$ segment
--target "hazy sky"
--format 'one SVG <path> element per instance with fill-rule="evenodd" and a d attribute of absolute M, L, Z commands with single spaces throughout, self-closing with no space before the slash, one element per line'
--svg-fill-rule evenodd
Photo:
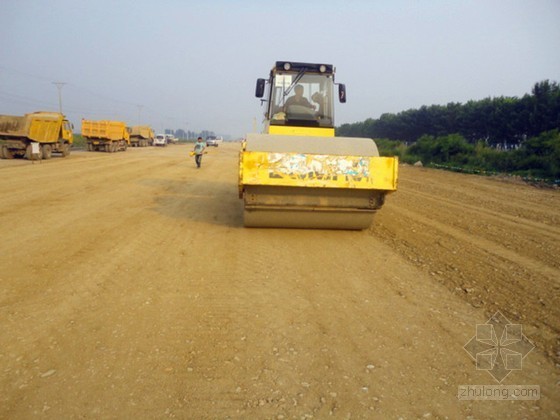
<path fill-rule="evenodd" d="M 158 133 L 164 128 L 214 131 L 219 134 L 239 137 L 252 130 L 255 117 L 259 130 L 263 111 L 254 93 L 255 79 L 267 76 L 275 60 L 333 63 L 337 69 L 336 80 L 346 84 L 348 102 L 337 106 L 337 124 L 360 121 L 425 105 L 461 102 L 493 96 L 521 96 L 530 91 L 535 82 L 547 79 L 560 82 L 560 0 L 449 0 L 445 1 L 353 0 L 270 1 L 266 0 L 145 1 L 67 0 L 1 0 L 0 25 L 0 114 L 22 114 L 39 110 L 58 110 L 58 92 L 52 81 L 67 82 L 62 89 L 63 110 L 79 130 L 81 119 L 121 119 L 132 125 L 140 122 L 151 124 Z"/>

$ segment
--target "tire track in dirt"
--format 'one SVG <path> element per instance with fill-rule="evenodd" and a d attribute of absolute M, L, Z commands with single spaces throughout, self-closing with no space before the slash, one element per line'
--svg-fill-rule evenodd
<path fill-rule="evenodd" d="M 486 243 L 480 242 L 481 246 L 492 249 L 492 244 L 496 244 L 500 248 L 504 248 L 518 254 L 512 261 L 528 257 L 533 260 L 541 262 L 542 270 L 547 271 L 549 267 L 556 269 L 560 268 L 560 262 L 557 257 L 560 252 L 560 229 L 537 222 L 510 221 L 506 216 L 500 217 L 461 203 L 455 203 L 449 202 L 443 198 L 430 196 L 416 191 L 410 193 L 406 199 L 400 199 L 401 203 L 405 206 L 414 208 L 414 212 L 433 220 L 433 208 L 440 208 L 437 220 L 460 230 L 466 234 L 477 238 L 482 237 L 486 239 Z M 558 274 L 554 274 L 550 279 L 555 279 Z M 539 271 L 539 265 L 532 265 Z M 543 241 L 543 237 L 548 239 Z"/>
<path fill-rule="evenodd" d="M 89 194 L 102 189 L 106 183 L 113 184 L 116 188 L 121 184 L 141 175 L 137 165 L 147 162 L 148 157 L 126 160 L 125 156 L 115 162 L 109 157 L 104 159 L 98 158 L 85 158 L 75 165 L 66 164 L 56 168 L 57 172 L 56 179 L 51 176 L 52 166 L 46 166 L 35 172 L 31 177 L 20 181 L 14 174 L 15 172 L 5 169 L 4 176 L 11 181 L 6 184 L 2 191 L 5 196 L 4 206 L 0 215 L 9 213 L 18 208 L 25 206 L 46 205 L 63 201 L 79 192 Z M 142 171 L 158 171 L 172 162 L 149 159 L 149 167 L 143 167 Z M 78 191 L 75 187 L 71 188 L 64 188 L 72 184 L 76 177 L 84 179 L 84 184 Z M 35 185 L 34 194 L 29 195 L 27 185 Z M 123 162 L 126 162 L 125 167 L 126 171 L 123 171 Z M 115 173 L 119 173 L 119 178 L 115 177 Z"/>
<path fill-rule="evenodd" d="M 456 213 L 462 210 L 466 210 L 472 212 L 475 219 L 478 214 L 481 217 L 491 219 L 494 225 L 499 224 L 505 224 L 509 229 L 518 228 L 522 228 L 528 233 L 542 235 L 557 242 L 560 237 L 560 229 L 558 226 L 521 218 L 520 217 L 502 213 L 495 210 L 482 208 L 462 202 L 460 203 L 440 196 L 436 198 L 430 194 L 417 191 L 410 191 L 409 194 L 420 197 L 425 200 L 432 202 L 432 205 L 444 205 L 454 209 Z"/>
<path fill-rule="evenodd" d="M 401 185 L 413 191 L 421 191 L 435 197 L 447 198 L 453 201 L 474 205 L 482 211 L 491 209 L 501 215 L 508 215 L 525 220 L 531 220 L 554 226 L 560 225 L 560 215 L 554 209 L 554 202 L 558 203 L 558 193 L 553 190 L 542 190 L 523 184 L 513 184 L 494 179 L 471 175 L 453 173 L 436 170 L 420 169 L 421 175 L 428 175 L 424 181 L 418 181 L 418 177 L 401 179 Z M 404 174 L 414 168 L 403 167 Z M 475 176 L 477 182 L 469 180 Z"/>
<path fill-rule="evenodd" d="M 498 309 L 512 320 L 525 323 L 537 345 L 545 350 L 549 357 L 558 361 L 557 355 L 560 316 L 559 285 L 560 271 L 555 257 L 558 237 L 551 235 L 542 235 L 545 225 L 532 221 L 528 222 L 542 227 L 535 232 L 520 223 L 517 227 L 508 220 L 489 214 L 485 205 L 479 211 L 474 203 L 469 199 L 457 194 L 450 198 L 446 188 L 439 188 L 439 184 L 447 181 L 445 173 L 422 170 L 426 185 L 443 195 L 420 193 L 416 182 L 407 182 L 419 172 L 405 168 L 401 173 L 401 187 L 396 196 L 390 197 L 386 206 L 376 219 L 371 232 L 448 288 L 452 292 L 476 307 L 483 307 L 489 316 Z M 517 203 L 526 193 L 533 194 L 533 190 L 522 188 L 510 201 Z M 511 191 L 511 185 L 496 182 L 496 188 L 504 188 Z M 486 203 L 485 197 L 481 197 L 476 203 Z M 557 226 L 551 225 L 551 231 L 557 231 Z"/>
<path fill-rule="evenodd" d="M 511 250 L 498 241 L 498 252 L 487 252 L 479 247 L 491 239 L 454 221 L 457 206 L 439 205 L 414 194 L 410 180 L 421 176 L 403 169 L 401 190 L 389 197 L 370 231 L 358 232 L 242 228 L 242 204 L 237 195 L 237 145 L 223 145 L 207 155 L 198 171 L 182 146 L 100 157 L 58 172 L 58 165 L 44 165 L 45 174 L 54 177 L 82 169 L 91 176 L 99 167 L 105 179 L 93 187 L 88 177 L 68 176 L 62 187 L 75 193 L 61 196 L 58 188 L 46 187 L 58 198 L 46 207 L 28 200 L 34 190 L 24 181 L 38 175 L 23 166 L 4 171 L 18 176 L 19 206 L 10 208 L 0 220 L 1 236 L 10 240 L 0 245 L 1 284 L 0 325 L 0 417 L 21 418 L 39 415 L 55 418 L 82 417 L 163 417 L 196 418 L 360 417 L 446 418 L 552 415 L 558 410 L 553 364 L 543 356 L 540 344 L 521 371 L 511 373 L 514 383 L 540 383 L 544 397 L 538 402 L 472 404 L 457 402 L 457 384 L 487 382 L 487 373 L 478 371 L 462 347 L 502 295 L 475 308 L 466 297 L 491 286 L 500 289 L 509 271 L 529 272 L 537 283 L 535 291 L 543 291 L 540 273 L 524 266 L 532 257 L 516 262 L 509 261 Z M 542 342 L 524 309 L 520 314 L 532 340 Z M 449 184 L 429 171 L 421 174 L 428 184 Z M 465 287 L 474 277 L 475 291 L 454 290 L 453 282 Z M 14 218 L 18 211 L 26 220 L 9 226 L 4 221 Z M 468 210 L 464 217 L 485 217 L 489 215 Z M 470 177 L 466 192 L 477 185 Z M 110 165 L 114 182 L 104 173 Z M 68 224 L 56 217 L 65 212 Z M 43 228 L 39 215 L 50 222 Z M 490 286 L 495 272 L 499 282 Z M 550 330 L 540 325 L 541 335 Z"/>
<path fill-rule="evenodd" d="M 176 231 L 175 226 L 158 226 L 156 231 L 146 230 L 146 219 L 141 217 L 145 204 L 138 201 L 146 195 L 141 193 L 127 194 L 130 182 L 113 186 L 103 182 L 99 187 L 99 192 L 94 201 L 95 206 L 89 206 L 78 214 L 70 213 L 75 218 L 71 224 L 47 224 L 47 229 L 35 243 L 36 247 L 47 251 L 53 248 L 68 250 L 67 244 L 81 244 L 74 249 L 69 249 L 63 261 L 72 260 L 72 265 L 59 266 L 59 262 L 35 257 L 32 265 L 22 264 L 17 281 L 17 294 L 11 295 L 9 300 L 1 302 L 0 307 L 14 307 L 13 311 L 9 313 L 7 321 L 15 326 L 25 322 L 31 322 L 32 327 L 21 333 L 17 341 L 3 346 L 3 353 L 21 354 L 16 348 L 50 348 L 51 358 L 57 360 L 55 349 L 65 346 L 70 350 L 66 354 L 80 354 L 80 349 L 60 339 L 53 341 L 53 335 L 60 335 L 59 325 L 72 334 L 78 333 L 79 329 L 98 324 L 95 317 L 80 323 L 74 321 L 82 310 L 88 309 L 94 314 L 101 312 L 106 317 L 107 312 L 102 303 L 105 295 L 111 295 L 117 292 L 122 296 L 127 297 L 127 289 L 112 277 L 115 272 L 130 278 L 132 270 L 127 261 L 140 255 L 146 255 L 147 250 L 160 248 L 161 243 L 153 242 L 153 238 L 165 237 Z M 19 356 L 20 372 L 16 383 L 3 383 L 2 388 L 14 387 L 21 396 L 40 385 L 40 373 L 49 369 L 40 365 L 44 354 L 31 351 L 23 358 Z M 28 255 L 24 241 L 20 247 L 13 237 L 10 246 L 9 260 L 16 264 Z M 92 224 L 97 228 L 91 235 L 80 241 L 80 232 L 87 231 Z M 64 372 L 65 361 L 49 364 Z M 23 279 L 33 283 L 30 289 L 21 288 Z M 16 308 L 24 303 L 28 309 L 23 313 Z M 119 217 L 99 218 L 102 214 L 109 215 L 117 213 Z M 156 163 L 142 169 L 154 170 Z M 32 210 L 27 202 L 22 208 Z M 96 343 L 90 343 L 88 348 L 96 348 Z M 165 174 L 164 168 L 159 168 L 158 173 Z M 121 318 L 123 314 L 115 314 L 115 319 Z M 52 243 L 46 247 L 40 243 Z M 80 201 L 76 193 L 73 198 Z M 131 176 L 132 183 L 138 182 Z M 137 278 L 143 278 L 140 271 Z M 94 366 L 90 359 L 87 364 Z M 53 245 L 53 238 L 57 238 Z"/>

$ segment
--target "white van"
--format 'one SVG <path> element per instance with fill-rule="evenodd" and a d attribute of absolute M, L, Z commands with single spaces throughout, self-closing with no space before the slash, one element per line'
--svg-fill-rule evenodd
<path fill-rule="evenodd" d="M 157 134 L 155 137 L 153 142 L 154 146 L 167 146 L 167 140 L 165 135 L 163 134 Z"/>
<path fill-rule="evenodd" d="M 216 147 L 223 142 L 223 137 L 221 136 L 208 136 L 206 140 L 206 143 L 207 147 L 212 146 Z"/>

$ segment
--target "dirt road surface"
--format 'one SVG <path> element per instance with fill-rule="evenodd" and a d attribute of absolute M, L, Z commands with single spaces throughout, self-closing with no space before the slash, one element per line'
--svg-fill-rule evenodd
<path fill-rule="evenodd" d="M 402 167 L 398 192 L 388 197 L 372 228 L 362 232 L 314 230 L 251 229 L 242 228 L 242 204 L 237 195 L 237 144 L 224 144 L 205 155 L 202 168 L 197 170 L 186 146 L 132 149 L 114 154 L 83 152 L 34 164 L 27 161 L 0 161 L 0 418 L 330 418 L 558 418 L 560 414 L 559 382 L 560 192 L 501 180 L 412 167 Z M 488 371 L 479 370 L 463 347 L 476 333 L 476 324 L 484 324 L 498 309 L 514 324 L 519 324 L 536 348 L 524 358 L 522 369 L 511 371 L 503 385 L 540 385 L 539 401 L 458 401 L 458 385 L 497 385 Z"/>

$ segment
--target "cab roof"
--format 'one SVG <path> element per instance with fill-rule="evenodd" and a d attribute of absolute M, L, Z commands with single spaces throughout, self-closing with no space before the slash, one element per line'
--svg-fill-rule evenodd
<path fill-rule="evenodd" d="M 330 64 L 314 63 L 306 63 L 287 61 L 277 61 L 275 64 L 274 70 L 289 71 L 300 72 L 298 71 L 311 72 L 321 73 L 328 74 L 333 74 L 335 70 L 334 66 Z"/>

